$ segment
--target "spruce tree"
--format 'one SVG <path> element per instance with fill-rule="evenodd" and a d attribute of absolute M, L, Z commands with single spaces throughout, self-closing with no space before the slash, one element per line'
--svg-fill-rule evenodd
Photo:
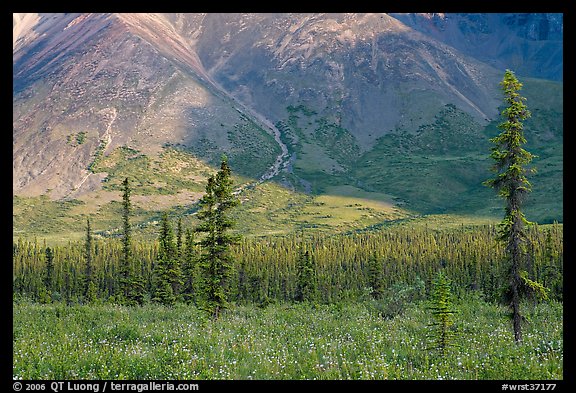
<path fill-rule="evenodd" d="M 54 255 L 52 250 L 50 247 L 46 247 L 45 249 L 46 267 L 46 271 L 45 286 L 49 293 L 53 292 L 53 287 L 54 265 Z"/>
<path fill-rule="evenodd" d="M 179 217 L 177 222 L 176 243 L 176 255 L 174 261 L 172 265 L 172 274 L 171 281 L 175 295 L 179 298 L 182 296 L 183 289 L 185 277 L 184 278 L 183 267 L 184 262 L 183 251 L 183 236 L 182 219 L 183 218 Z"/>
<path fill-rule="evenodd" d="M 97 288 L 94 279 L 93 274 L 94 274 L 92 250 L 93 239 L 92 238 L 92 233 L 90 221 L 88 217 L 86 228 L 85 251 L 85 272 L 84 293 L 84 297 L 86 302 L 90 303 L 95 301 L 97 297 Z"/>
<path fill-rule="evenodd" d="M 158 255 L 153 274 L 154 288 L 154 295 L 153 300 L 161 303 L 165 305 L 172 305 L 176 302 L 182 283 L 182 276 L 176 248 L 174 241 L 174 235 L 166 212 L 162 215 L 161 230 L 159 237 L 159 248 Z"/>
<path fill-rule="evenodd" d="M 432 283 L 432 288 L 429 308 L 435 321 L 430 325 L 433 329 L 430 337 L 432 341 L 432 345 L 431 349 L 439 350 L 442 356 L 445 356 L 449 347 L 453 345 L 454 331 L 450 328 L 454 325 L 453 316 L 455 312 L 452 305 L 452 296 L 450 286 L 450 281 L 441 269 L 437 274 Z"/>
<path fill-rule="evenodd" d="M 190 303 L 194 301 L 196 288 L 196 259 L 197 259 L 195 246 L 194 235 L 190 229 L 186 229 L 182 262 L 183 280 L 183 286 L 182 293 L 184 302 Z"/>
<path fill-rule="evenodd" d="M 177 244 L 175 247 L 173 244 L 172 257 L 168 259 L 168 276 L 170 284 L 172 288 L 172 292 L 177 300 L 180 299 L 183 285 L 184 284 L 183 277 L 182 267 L 181 248 L 181 244 L 179 249 Z"/>
<path fill-rule="evenodd" d="M 315 266 L 313 257 L 308 250 L 304 250 L 302 246 L 297 261 L 297 283 L 295 301 L 314 301 L 316 297 L 316 293 L 317 287 Z"/>
<path fill-rule="evenodd" d="M 45 273 L 43 285 L 38 290 L 38 298 L 41 303 L 50 303 L 52 300 L 53 291 L 54 287 L 54 255 L 53 250 L 49 247 L 44 247 L 45 257 Z"/>
<path fill-rule="evenodd" d="M 524 103 L 526 99 L 517 92 L 523 87 L 512 71 L 506 70 L 504 77 L 500 84 L 503 91 L 507 107 L 503 110 L 502 115 L 505 121 L 498 126 L 503 131 L 497 136 L 489 140 L 494 144 L 490 157 L 496 162 L 491 169 L 498 175 L 494 178 L 487 180 L 484 184 L 497 190 L 499 195 L 505 200 L 505 216 L 498 228 L 498 239 L 505 243 L 505 247 L 509 263 L 509 295 L 512 312 L 512 318 L 515 342 L 520 342 L 522 338 L 520 303 L 521 286 L 527 284 L 532 286 L 533 281 L 529 280 L 523 269 L 527 262 L 525 225 L 529 224 L 522 211 L 522 207 L 525 197 L 531 190 L 531 185 L 526 176 L 528 170 L 524 167 L 536 157 L 521 147 L 527 142 L 523 130 L 523 121 L 529 118 L 531 114 Z"/>
<path fill-rule="evenodd" d="M 201 201 L 201 211 L 197 214 L 201 222 L 196 231 L 205 233 L 205 237 L 200 241 L 203 251 L 199 259 L 199 267 L 202 273 L 202 283 L 204 299 L 203 307 L 212 315 L 213 319 L 218 319 L 221 311 L 227 307 L 228 301 L 228 287 L 233 267 L 233 258 L 230 252 L 230 246 L 239 240 L 228 232 L 235 223 L 229 216 L 230 210 L 239 204 L 238 200 L 233 193 L 230 167 L 225 156 L 223 156 L 220 168 L 216 175 L 209 178 L 206 188 L 206 192 Z"/>
<path fill-rule="evenodd" d="M 182 228 L 182 220 L 180 216 L 178 219 L 177 225 L 176 244 L 177 257 L 181 262 L 182 256 L 182 235 L 183 237 Z"/>
<path fill-rule="evenodd" d="M 128 177 L 122 182 L 123 188 L 122 219 L 122 253 L 120 263 L 120 279 L 119 277 L 120 290 L 118 302 L 121 304 L 130 305 L 143 304 L 144 298 L 144 292 L 145 288 L 144 281 L 139 272 L 135 271 L 132 252 L 132 243 L 130 219 L 131 209 L 130 195 L 131 191 Z"/>
<path fill-rule="evenodd" d="M 119 284 L 120 292 L 118 295 L 118 301 L 122 304 L 126 303 L 129 297 L 130 285 L 131 250 L 131 229 L 129 219 L 131 206 L 130 201 L 130 190 L 128 177 L 123 182 L 122 223 L 122 251 L 119 270 Z"/>
<path fill-rule="evenodd" d="M 378 299 L 382 297 L 383 291 L 383 267 L 381 258 L 374 252 L 371 256 L 368 263 L 369 271 L 369 282 L 371 290 L 371 295 L 373 299 Z"/>

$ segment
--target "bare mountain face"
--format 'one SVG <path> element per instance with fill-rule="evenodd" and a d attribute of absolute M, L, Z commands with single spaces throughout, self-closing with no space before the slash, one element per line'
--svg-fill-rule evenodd
<path fill-rule="evenodd" d="M 210 14 L 203 18 L 201 27 L 185 26 L 176 16 L 174 23 L 182 25 L 183 35 L 196 38 L 196 47 L 206 69 L 224 88 L 243 101 L 278 120 L 286 117 L 286 103 L 297 105 L 303 104 L 336 122 L 354 135 L 362 148 L 369 148 L 379 136 L 401 124 L 408 122 L 412 113 L 422 111 L 414 105 L 427 100 L 426 106 L 437 108 L 452 102 L 482 121 L 494 115 L 497 97 L 492 86 L 498 75 L 496 71 L 412 29 L 393 17 L 383 14 L 338 14 L 228 15 Z M 428 121 L 429 117 L 412 120 L 416 126 Z"/>
<path fill-rule="evenodd" d="M 506 68 L 514 69 L 517 75 L 560 81 L 563 79 L 563 14 L 487 14 L 392 14 L 396 18 L 412 28 L 446 44 L 464 53 L 499 69 Z"/>
<path fill-rule="evenodd" d="M 72 196 L 98 188 L 105 174 L 89 172 L 88 168 L 98 155 L 107 155 L 120 146 L 128 145 L 145 153 L 153 154 L 161 149 L 163 144 L 201 140 L 206 133 L 224 150 L 231 150 L 224 125 L 242 124 L 241 114 L 223 98 L 218 97 L 203 85 L 202 70 L 194 53 L 171 35 L 170 27 L 144 16 L 136 20 L 131 16 L 101 15 L 45 15 L 33 18 L 27 15 L 28 25 L 14 27 L 14 169 L 14 193 L 36 195 L 49 191 L 52 198 Z M 134 23 L 141 22 L 144 28 Z"/>
<path fill-rule="evenodd" d="M 160 164 L 168 148 L 177 148 L 211 165 L 225 152 L 242 175 L 256 179 L 274 178 L 306 192 L 326 192 L 321 178 L 326 175 L 337 184 L 352 184 L 367 191 L 387 191 L 363 174 L 358 166 L 386 145 L 383 138 L 411 135 L 417 138 L 447 119 L 449 127 L 469 123 L 465 140 L 473 146 L 487 137 L 481 130 L 497 117 L 501 98 L 498 83 L 507 67 L 529 78 L 562 80 L 562 15 L 287 14 L 13 14 L 13 191 L 15 195 L 49 195 L 51 199 L 74 198 L 103 188 L 120 162 L 108 163 L 120 149 L 133 149 L 124 160 L 148 159 L 146 168 L 150 171 Z M 149 187 L 163 187 L 166 180 L 149 180 Z M 561 88 L 549 88 L 557 95 Z M 403 150 L 396 146 L 390 154 Z"/>

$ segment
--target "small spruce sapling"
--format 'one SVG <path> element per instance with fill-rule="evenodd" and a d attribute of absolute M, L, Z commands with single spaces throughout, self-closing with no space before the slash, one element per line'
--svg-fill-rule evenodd
<path fill-rule="evenodd" d="M 429 308 L 434 319 L 433 323 L 429 325 L 432 329 L 430 336 L 432 347 L 428 349 L 437 349 L 444 358 L 449 348 L 454 346 L 455 331 L 453 329 L 455 311 L 452 304 L 452 295 L 450 285 L 450 281 L 441 269 L 437 274 L 432 283 L 432 288 Z"/>

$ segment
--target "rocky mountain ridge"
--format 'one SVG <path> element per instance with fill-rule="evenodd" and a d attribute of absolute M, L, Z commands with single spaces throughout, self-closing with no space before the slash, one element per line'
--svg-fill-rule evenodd
<path fill-rule="evenodd" d="M 161 168 L 167 149 L 178 149 L 210 166 L 225 152 L 243 177 L 263 180 L 272 178 L 300 191 L 325 193 L 327 184 L 349 184 L 372 193 L 377 186 L 365 183 L 366 177 L 357 168 L 367 156 L 383 147 L 384 138 L 422 137 L 422 130 L 435 129 L 447 112 L 462 119 L 446 124 L 460 124 L 465 117 L 477 131 L 497 120 L 501 98 L 497 85 L 505 68 L 514 68 L 527 84 L 536 83 L 556 95 L 562 79 L 562 45 L 563 23 L 562 14 L 117 14 L 13 14 L 13 194 L 25 196 L 47 195 L 54 200 L 77 198 L 114 186 L 114 176 L 140 160 L 148 172 Z M 169 178 L 152 180 L 144 186 L 164 192 Z M 203 178 L 205 169 L 197 169 L 190 178 Z M 128 148 L 136 154 L 113 153 Z M 113 161 L 112 157 L 126 157 L 127 162 Z M 539 80 L 561 81 L 550 85 Z M 486 139 L 477 133 L 472 140 Z"/>

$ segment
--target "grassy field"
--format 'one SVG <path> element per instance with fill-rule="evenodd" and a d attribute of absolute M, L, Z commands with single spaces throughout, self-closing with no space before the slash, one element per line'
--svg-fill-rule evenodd
<path fill-rule="evenodd" d="M 20 379 L 289 379 L 461 380 L 546 380 L 563 378 L 563 311 L 560 303 L 525 304 L 524 342 L 519 346 L 514 343 L 507 309 L 468 295 L 456 302 L 455 328 L 457 332 L 455 345 L 444 358 L 437 351 L 428 349 L 431 315 L 423 301 L 405 304 L 400 314 L 392 318 L 384 318 L 381 313 L 385 300 L 325 305 L 297 304 L 275 304 L 265 308 L 234 306 L 215 323 L 194 307 L 181 304 L 171 308 L 150 304 L 140 308 L 126 308 L 112 305 L 66 306 L 60 304 L 42 305 L 16 300 L 13 310 L 13 378 Z"/>
<path fill-rule="evenodd" d="M 350 186 L 336 187 L 332 189 L 332 193 L 325 195 L 312 195 L 291 191 L 274 183 L 259 184 L 255 189 L 245 191 L 242 195 L 243 204 L 234 215 L 238 223 L 237 228 L 241 230 L 244 235 L 256 235 L 285 234 L 302 229 L 312 229 L 325 232 L 335 233 L 357 229 L 391 220 L 408 217 L 411 213 L 394 204 L 391 198 L 384 194 L 373 194 L 369 195 L 361 190 Z"/>
<path fill-rule="evenodd" d="M 351 186 L 332 187 L 328 195 L 310 195 L 290 190 L 272 182 L 267 182 L 245 191 L 239 196 L 243 203 L 234 213 L 238 231 L 244 236 L 261 236 L 273 234 L 285 234 L 304 228 L 337 233 L 361 228 L 415 215 L 396 204 L 390 196 L 380 193 L 369 193 Z M 46 239 L 49 244 L 78 240 L 84 235 L 86 218 L 90 217 L 94 230 L 98 233 L 104 233 L 121 227 L 121 192 L 116 190 L 103 190 L 96 194 L 88 194 L 77 200 L 65 201 L 53 201 L 46 197 L 25 198 L 13 197 L 14 226 L 13 239 L 20 237 Z M 156 238 L 158 234 L 155 222 L 159 220 L 163 211 L 169 211 L 172 216 L 183 216 L 183 224 L 195 227 L 198 223 L 191 208 L 203 195 L 194 188 L 183 188 L 178 193 L 160 194 L 134 193 L 132 197 L 133 211 L 132 223 L 138 237 Z M 234 184 L 240 184 L 248 179 L 236 178 Z"/>

